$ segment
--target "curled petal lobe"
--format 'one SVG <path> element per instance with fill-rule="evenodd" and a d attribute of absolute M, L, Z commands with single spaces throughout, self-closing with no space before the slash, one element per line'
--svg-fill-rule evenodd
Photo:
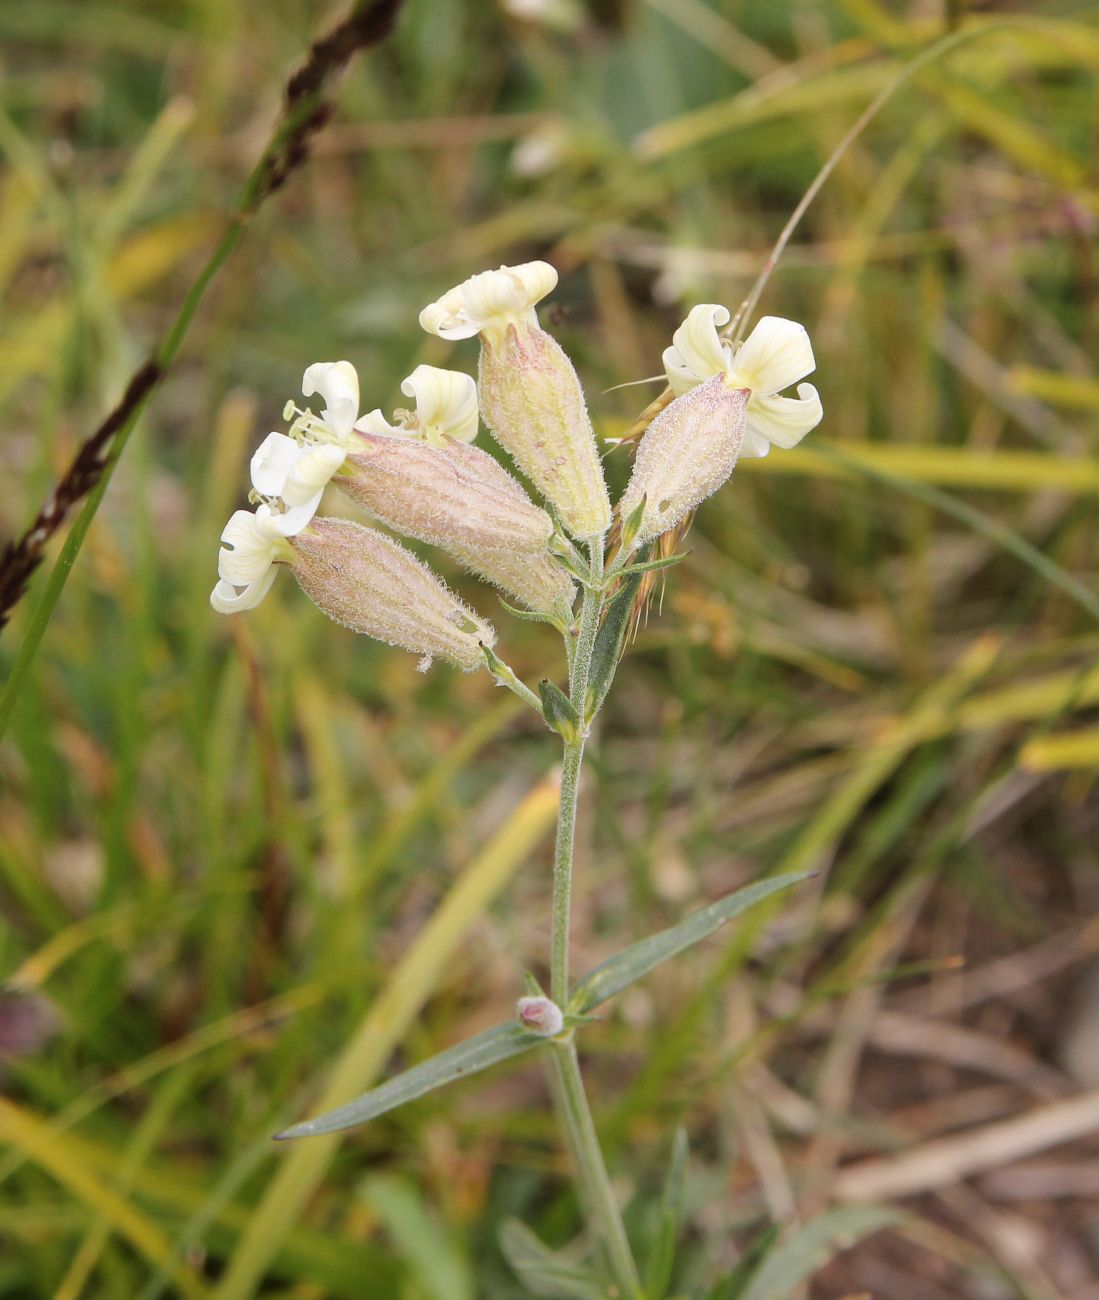
<path fill-rule="evenodd" d="M 219 580 L 211 593 L 210 602 L 216 612 L 226 614 L 242 612 L 256 607 L 261 603 L 277 576 L 277 569 L 272 565 L 263 576 L 254 582 L 241 588 L 225 580 Z"/>
<path fill-rule="evenodd" d="M 427 307 L 420 313 L 420 324 L 426 331 L 451 340 L 468 338 L 480 333 L 492 338 L 500 337 L 510 324 L 536 327 L 535 304 L 555 288 L 558 277 L 555 268 L 543 261 L 534 261 L 513 267 L 507 266 L 474 275 Z"/>
<path fill-rule="evenodd" d="M 479 331 L 480 323 L 471 319 L 465 308 L 461 287 L 449 291 L 423 309 L 419 316 L 420 325 L 425 331 L 451 341 L 455 341 L 474 337 Z"/>
<path fill-rule="evenodd" d="M 343 360 L 335 362 L 321 362 L 310 365 L 303 374 L 302 392 L 307 398 L 319 393 L 326 404 L 321 416 L 331 430 L 340 438 L 346 438 L 351 432 L 358 416 L 359 398 L 359 386 L 357 372 L 350 362 Z"/>
<path fill-rule="evenodd" d="M 822 404 L 816 389 L 812 384 L 804 383 L 799 385 L 797 398 L 774 396 L 757 398 L 749 404 L 746 436 L 740 454 L 747 457 L 758 457 L 766 455 L 771 444 L 786 449 L 793 447 L 810 431 L 819 424 L 823 416 Z"/>
<path fill-rule="evenodd" d="M 257 450 L 251 460 L 251 481 L 255 490 L 263 495 L 272 497 L 281 495 L 286 479 L 295 463 L 305 453 L 300 444 L 293 439 L 283 434 L 272 431 Z"/>
<path fill-rule="evenodd" d="M 271 515 L 268 507 L 262 506 L 255 513 L 239 510 L 232 515 L 221 535 L 223 546 L 219 554 L 219 577 L 236 585 L 246 585 L 259 579 L 271 565 L 279 536 L 271 524 Z"/>
<path fill-rule="evenodd" d="M 282 516 L 273 515 L 268 506 L 262 505 L 254 514 L 243 510 L 235 511 L 222 533 L 223 545 L 219 553 L 218 571 L 220 580 L 211 594 L 211 604 L 218 613 L 232 613 L 254 608 L 262 600 L 273 583 L 276 573 L 276 563 L 291 558 L 292 553 L 282 530 Z"/>
<path fill-rule="evenodd" d="M 730 322 L 729 310 L 720 304 L 702 304 L 693 308 L 673 335 L 673 343 L 663 354 L 664 366 L 671 386 L 678 396 L 695 385 L 729 369 L 731 354 L 731 347 L 719 337 L 718 329 Z"/>
<path fill-rule="evenodd" d="M 756 397 L 769 397 L 798 382 L 815 369 L 815 360 L 807 331 L 798 322 L 766 315 L 757 324 L 733 357 L 731 381 L 737 386 L 750 388 Z"/>
<path fill-rule="evenodd" d="M 415 399 L 417 420 L 420 434 L 434 445 L 442 445 L 447 436 L 462 442 L 470 442 L 476 437 L 479 420 L 476 385 L 472 377 L 466 374 L 421 364 L 401 383 L 402 392 Z"/>

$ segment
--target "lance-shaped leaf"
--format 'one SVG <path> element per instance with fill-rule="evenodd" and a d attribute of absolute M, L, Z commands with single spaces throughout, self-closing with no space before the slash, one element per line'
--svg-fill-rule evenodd
<path fill-rule="evenodd" d="M 608 603 L 604 617 L 595 639 L 591 663 L 588 688 L 584 704 L 586 721 L 590 721 L 599 710 L 609 690 L 621 656 L 635 599 L 644 575 L 636 570 L 623 579 Z M 647 560 L 651 547 L 644 547 L 640 553 L 641 561 Z"/>
<path fill-rule="evenodd" d="M 547 1040 L 542 1036 L 529 1032 L 516 1022 L 507 1022 L 489 1029 L 432 1057 L 345 1105 L 313 1119 L 297 1124 L 275 1135 L 277 1140 L 312 1136 L 339 1131 L 373 1119 L 429 1092 L 520 1054 Z"/>
<path fill-rule="evenodd" d="M 507 1219 L 500 1232 L 501 1249 L 510 1266 L 532 1294 L 541 1297 L 556 1297 L 560 1300 L 602 1300 L 608 1294 L 596 1275 L 583 1266 L 569 1262 L 545 1245 L 532 1230 L 516 1219 Z"/>
<path fill-rule="evenodd" d="M 788 874 L 761 881 L 736 892 L 692 914 L 677 925 L 638 942 L 600 964 L 581 980 L 574 991 L 568 1009 L 569 1013 L 583 1015 L 632 984 L 664 961 L 714 933 L 729 921 L 770 896 L 812 877 L 813 871 Z"/>
<path fill-rule="evenodd" d="M 580 721 L 576 711 L 569 699 L 559 687 L 547 678 L 539 682 L 539 689 L 543 716 L 548 726 L 555 731 L 569 744 L 575 744 L 579 733 Z"/>
<path fill-rule="evenodd" d="M 667 569 L 680 564 L 690 556 L 691 552 L 687 551 L 630 565 L 618 571 L 618 576 L 625 577 L 630 575 Z"/>

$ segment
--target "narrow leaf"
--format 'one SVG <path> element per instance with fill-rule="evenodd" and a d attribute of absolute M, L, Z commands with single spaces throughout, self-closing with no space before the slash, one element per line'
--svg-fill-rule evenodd
<path fill-rule="evenodd" d="M 675 1257 L 675 1248 L 683 1211 L 688 1153 L 688 1144 L 685 1130 L 680 1125 L 675 1132 L 659 1210 L 659 1217 L 646 1270 L 646 1295 L 653 1300 L 663 1300 L 671 1280 Z"/>
<path fill-rule="evenodd" d="M 635 564 L 630 565 L 618 571 L 618 576 L 625 576 L 669 568 L 679 564 L 688 558 L 691 552 L 687 551 Z"/>
<path fill-rule="evenodd" d="M 597 1277 L 587 1269 L 564 1259 L 545 1245 L 532 1230 L 516 1219 L 507 1219 L 500 1232 L 501 1249 L 510 1266 L 532 1294 L 542 1297 L 555 1297 L 559 1300 L 603 1300 L 607 1293 Z"/>
<path fill-rule="evenodd" d="M 636 981 L 664 961 L 714 933 L 730 920 L 773 894 L 811 877 L 814 872 L 799 872 L 764 880 L 738 891 L 694 913 L 677 925 L 638 942 L 603 962 L 581 980 L 574 991 L 568 1010 L 573 1014 L 585 1014 Z"/>
<path fill-rule="evenodd" d="M 276 1141 L 336 1132 L 375 1118 L 433 1090 L 520 1054 L 546 1040 L 540 1036 L 529 1032 L 516 1022 L 506 1022 L 485 1031 L 432 1057 L 345 1105 L 316 1118 L 295 1125 L 276 1135 Z"/>
<path fill-rule="evenodd" d="M 575 743 L 579 730 L 579 718 L 575 709 L 569 699 L 557 685 L 548 679 L 543 679 L 538 683 L 543 716 L 548 726 L 570 744 Z"/>
<path fill-rule="evenodd" d="M 715 1286 L 707 1293 L 706 1300 L 743 1300 L 744 1289 L 748 1284 L 774 1246 L 780 1234 L 781 1226 L 773 1223 L 763 1230 L 749 1246 L 737 1264 L 733 1272 Z"/>
<path fill-rule="evenodd" d="M 601 706 L 608 692 L 620 660 L 633 606 L 643 575 L 639 572 L 634 572 L 623 579 L 607 606 L 603 621 L 597 634 L 593 650 L 587 694 L 584 702 L 586 719 L 593 718 Z M 648 556 L 649 550 L 648 546 L 641 551 L 642 557 Z"/>
<path fill-rule="evenodd" d="M 550 624 L 556 627 L 560 627 L 560 621 L 544 613 L 521 609 L 498 597 L 499 602 L 509 615 L 523 621 L 527 621 Z"/>
<path fill-rule="evenodd" d="M 781 1245 L 767 1254 L 757 1272 L 736 1300 L 787 1300 L 800 1284 L 840 1252 L 851 1247 L 861 1238 L 882 1228 L 896 1224 L 903 1216 L 886 1207 L 852 1205 L 829 1212 L 797 1231 Z"/>
<path fill-rule="evenodd" d="M 475 1300 L 475 1285 L 469 1259 L 460 1246 L 457 1234 L 444 1227 L 427 1208 L 418 1188 L 408 1180 L 393 1175 L 378 1175 L 365 1180 L 358 1193 L 380 1220 L 417 1285 L 417 1294 L 422 1294 L 426 1300 Z M 424 1250 L 424 1242 L 430 1242 L 430 1249 Z"/>

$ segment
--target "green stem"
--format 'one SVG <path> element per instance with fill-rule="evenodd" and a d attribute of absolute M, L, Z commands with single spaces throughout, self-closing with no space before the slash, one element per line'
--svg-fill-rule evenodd
<path fill-rule="evenodd" d="M 581 768 L 586 737 L 582 732 L 575 742 L 566 744 L 564 749 L 554 862 L 551 955 L 551 997 L 561 1008 L 567 1005 L 569 994 L 569 930 L 576 812 Z M 591 584 L 585 586 L 579 625 L 569 657 L 570 700 L 581 719 L 585 716 L 585 703 L 595 640 L 605 599 L 600 587 L 603 573 L 603 539 L 598 539 L 590 544 Z"/>
<path fill-rule="evenodd" d="M 577 802 L 584 747 L 584 741 L 581 737 L 575 744 L 566 744 L 564 749 L 554 862 L 552 911 L 551 961 L 551 997 L 562 1009 L 567 1005 L 569 997 L 569 937 L 572 873 Z"/>
<path fill-rule="evenodd" d="M 574 1042 L 554 1042 L 552 1055 L 559 1088 L 558 1093 L 574 1157 L 579 1170 L 583 1196 L 587 1209 L 597 1223 L 615 1280 L 625 1298 L 639 1300 L 642 1294 L 640 1280 L 606 1168 L 586 1096 Z"/>
<path fill-rule="evenodd" d="M 585 1092 L 575 1048 L 571 1040 L 554 1043 L 553 1056 L 562 1118 L 579 1173 L 583 1201 L 595 1224 L 621 1295 L 632 1300 L 641 1296 L 639 1277 L 605 1165 Z M 564 749 L 554 863 L 551 952 L 551 997 L 563 1009 L 569 1002 L 569 930 L 576 815 L 586 735 L 583 731 L 574 742 L 566 742 Z M 579 623 L 575 633 L 568 633 L 570 701 L 583 719 L 595 641 L 605 603 L 603 590 L 604 554 L 601 538 L 589 545 L 590 575 L 585 587 Z"/>

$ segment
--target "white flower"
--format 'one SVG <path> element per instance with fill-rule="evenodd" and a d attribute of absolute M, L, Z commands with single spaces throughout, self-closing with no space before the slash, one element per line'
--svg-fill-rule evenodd
<path fill-rule="evenodd" d="M 277 563 L 291 560 L 294 555 L 287 539 L 309 523 L 308 518 L 296 526 L 288 514 L 277 514 L 265 503 L 253 513 L 243 510 L 235 511 L 222 532 L 218 566 L 219 581 L 211 594 L 211 604 L 218 613 L 233 613 L 253 608 L 261 602 L 275 579 Z"/>
<path fill-rule="evenodd" d="M 362 417 L 354 426 L 360 432 L 404 436 L 413 435 L 437 447 L 445 446 L 448 437 L 467 444 L 476 437 L 479 421 L 476 385 L 472 377 L 466 374 L 420 364 L 401 384 L 401 391 L 415 400 L 415 413 L 395 412 L 396 424 L 387 422 L 378 408 Z"/>
<path fill-rule="evenodd" d="M 253 486 L 258 494 L 267 498 L 281 497 L 286 509 L 280 517 L 292 535 L 312 519 L 319 505 L 325 487 L 344 462 L 347 452 L 343 446 L 331 443 L 303 444 L 288 436 L 272 432 L 252 457 L 251 474 Z"/>
<path fill-rule="evenodd" d="M 496 270 L 476 274 L 443 295 L 420 312 L 420 323 L 424 330 L 449 340 L 465 339 L 481 333 L 493 341 L 503 336 L 510 324 L 538 327 L 534 306 L 556 286 L 558 278 L 556 268 L 543 261 L 533 261 L 516 267 L 502 266 Z"/>
<path fill-rule="evenodd" d="M 343 442 L 350 437 L 359 413 L 359 384 L 356 370 L 350 362 L 345 360 L 334 362 L 318 362 L 309 366 L 303 375 L 302 392 L 307 398 L 319 393 L 326 403 L 321 418 L 328 441 Z"/>
<path fill-rule="evenodd" d="M 767 456 L 772 444 L 786 449 L 796 445 L 823 417 L 818 391 L 810 384 L 797 382 L 816 369 L 809 336 L 801 324 L 771 315 L 762 318 L 738 349 L 718 335 L 718 328 L 730 322 L 730 312 L 719 304 L 704 304 L 695 307 L 673 335 L 673 345 L 663 352 L 664 366 L 672 389 L 678 396 L 722 372 L 730 388 L 751 390 L 747 411 L 747 424 L 739 454 L 742 458 Z M 797 383 L 797 399 L 779 396 L 782 390 Z"/>

